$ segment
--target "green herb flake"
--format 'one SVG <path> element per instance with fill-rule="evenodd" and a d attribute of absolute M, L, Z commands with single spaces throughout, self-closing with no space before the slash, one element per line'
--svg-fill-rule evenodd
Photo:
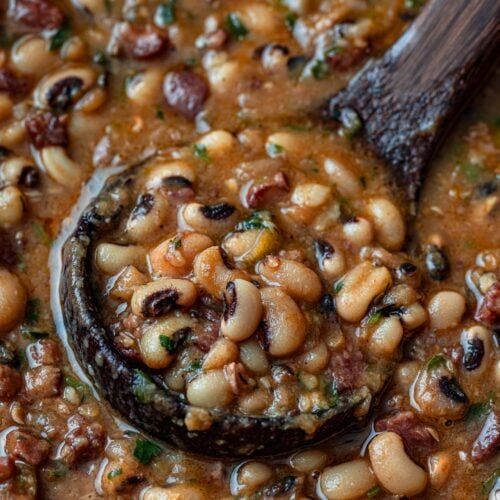
<path fill-rule="evenodd" d="M 43 474 L 49 481 L 53 481 L 66 476 L 68 474 L 69 470 L 66 464 L 59 460 L 53 460 L 43 468 Z"/>
<path fill-rule="evenodd" d="M 321 59 L 317 59 L 312 65 L 310 68 L 311 75 L 317 80 L 321 80 L 326 78 L 328 75 L 329 71 L 328 66 L 325 61 Z"/>
<path fill-rule="evenodd" d="M 377 496 L 381 491 L 380 487 L 378 486 L 373 486 L 366 494 L 366 496 L 369 498 L 373 498 Z"/>
<path fill-rule="evenodd" d="M 33 231 L 36 238 L 39 242 L 49 247 L 52 243 L 52 239 L 49 235 L 45 227 L 42 223 L 38 222 L 33 222 L 32 227 Z"/>
<path fill-rule="evenodd" d="M 152 402 L 154 395 L 156 391 L 156 386 L 150 376 L 140 370 L 136 369 L 133 384 L 133 393 L 141 403 L 148 403 Z"/>
<path fill-rule="evenodd" d="M 40 299 L 35 297 L 29 299 L 27 303 L 26 313 L 25 318 L 25 323 L 28 325 L 35 325 L 39 321 L 40 317 L 40 311 L 41 303 Z"/>
<path fill-rule="evenodd" d="M 165 119 L 164 111 L 163 110 L 159 105 L 156 109 L 155 113 L 155 117 L 160 120 L 164 121 Z"/>
<path fill-rule="evenodd" d="M 349 108 L 344 108 L 341 113 L 340 119 L 342 126 L 339 132 L 339 135 L 348 139 L 351 139 L 355 136 L 361 131 L 362 127 L 362 123 L 361 119 L 357 113 L 353 110 Z"/>
<path fill-rule="evenodd" d="M 86 396 L 90 393 L 90 389 L 89 388 L 86 384 L 75 378 L 71 376 L 65 376 L 64 378 L 64 382 L 66 386 L 71 387 L 78 391 L 82 396 Z"/>
<path fill-rule="evenodd" d="M 198 65 L 198 60 L 195 58 L 197 57 L 188 57 L 185 61 L 185 65 L 190 68 L 192 68 Z"/>
<path fill-rule="evenodd" d="M 342 289 L 344 285 L 345 284 L 341 281 L 339 281 L 335 283 L 333 289 L 334 294 L 338 294 Z"/>
<path fill-rule="evenodd" d="M 163 347 L 171 354 L 175 351 L 175 344 L 172 338 L 169 337 L 165 335 L 160 335 L 159 337 L 160 341 L 160 345 Z"/>
<path fill-rule="evenodd" d="M 434 370 L 442 366 L 446 366 L 447 362 L 446 358 L 441 354 L 437 354 L 432 357 L 427 364 L 426 368 L 430 371 Z"/>
<path fill-rule="evenodd" d="M 144 465 L 148 465 L 153 459 L 160 455 L 162 450 L 160 446 L 153 442 L 148 440 L 139 438 L 136 441 L 134 450 L 133 455 L 138 461 Z"/>
<path fill-rule="evenodd" d="M 93 61 L 95 64 L 104 68 L 108 68 L 109 64 L 109 60 L 104 51 L 103 50 L 99 50 L 97 51 L 96 51 L 93 57 Z"/>
<path fill-rule="evenodd" d="M 487 495 L 493 488 L 496 484 L 497 482 L 500 478 L 500 469 L 496 469 L 492 474 L 483 484 L 482 487 L 482 491 L 484 495 Z"/>
<path fill-rule="evenodd" d="M 278 156 L 284 152 L 284 148 L 282 145 L 270 142 L 266 146 L 266 150 L 268 155 L 272 158 L 274 158 Z"/>
<path fill-rule="evenodd" d="M 291 31 L 293 31 L 294 28 L 297 20 L 297 16 L 296 14 L 292 12 L 288 12 L 285 17 L 285 24 L 287 28 Z"/>
<path fill-rule="evenodd" d="M 229 13 L 226 20 L 226 24 L 229 31 L 232 37 L 233 38 L 238 41 L 244 39 L 248 35 L 249 31 L 243 23 L 237 14 L 233 13 Z"/>
<path fill-rule="evenodd" d="M 326 385 L 324 391 L 327 398 L 329 407 L 333 408 L 337 407 L 340 401 L 340 397 L 336 383 L 334 381 L 330 384 Z"/>
<path fill-rule="evenodd" d="M 49 333 L 44 331 L 38 330 L 25 325 L 20 326 L 21 335 L 27 340 L 37 340 L 49 337 Z"/>
<path fill-rule="evenodd" d="M 165 27 L 174 23 L 176 19 L 175 5 L 176 1 L 174 0 L 170 0 L 167 2 L 165 2 L 159 5 L 156 10 L 154 20 L 156 25 L 160 27 Z"/>
<path fill-rule="evenodd" d="M 467 179 L 469 182 L 476 183 L 479 179 L 481 173 L 482 167 L 481 165 L 473 163 L 464 163 L 466 164 L 461 164 L 459 168 L 462 173 Z"/>
<path fill-rule="evenodd" d="M 277 231 L 276 225 L 273 222 L 271 213 L 266 210 L 259 210 L 261 211 L 256 211 L 251 214 L 250 217 L 238 223 L 235 229 L 237 232 L 241 232 L 253 230 L 260 230 L 267 229 L 273 231 Z"/>
<path fill-rule="evenodd" d="M 194 155 L 197 158 L 206 163 L 210 162 L 210 158 L 206 146 L 200 143 L 196 143 L 193 147 Z"/>
<path fill-rule="evenodd" d="M 197 371 L 201 369 L 202 365 L 201 361 L 199 360 L 194 360 L 189 366 L 189 371 Z"/>
<path fill-rule="evenodd" d="M 107 474 L 107 478 L 110 479 L 110 480 L 119 476 L 122 474 L 122 469 L 120 468 L 116 468 L 112 470 Z"/>
<path fill-rule="evenodd" d="M 70 26 L 68 23 L 64 23 L 62 27 L 55 32 L 49 39 L 49 50 L 54 51 L 59 50 L 63 45 L 72 35 L 72 31 Z"/>
<path fill-rule="evenodd" d="M 367 321 L 367 324 L 371 326 L 375 325 L 381 320 L 382 316 L 383 316 L 382 311 L 378 310 L 370 314 Z"/>

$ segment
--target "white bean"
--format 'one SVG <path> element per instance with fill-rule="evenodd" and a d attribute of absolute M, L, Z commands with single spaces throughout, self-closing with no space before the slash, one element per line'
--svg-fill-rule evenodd
<path fill-rule="evenodd" d="M 367 204 L 367 211 L 369 216 L 373 223 L 377 240 L 387 249 L 393 251 L 400 250 L 404 242 L 406 233 L 405 223 L 401 213 L 394 203 L 385 198 L 374 198 Z"/>
<path fill-rule="evenodd" d="M 100 243 L 97 247 L 95 253 L 96 264 L 100 270 L 109 275 L 113 275 L 121 271 L 128 265 L 132 265 L 140 269 L 144 269 L 146 264 L 145 251 L 141 246 L 131 245 L 126 246 L 108 243 Z"/>
<path fill-rule="evenodd" d="M 0 332 L 6 332 L 12 329 L 23 319 L 27 301 L 27 295 L 26 290 L 20 279 L 14 274 L 5 269 L 0 268 Z"/>
<path fill-rule="evenodd" d="M 372 332 L 369 344 L 370 353 L 376 356 L 389 357 L 393 355 L 398 348 L 403 336 L 403 330 L 400 321 L 397 317 L 392 316 L 382 319 L 373 332 Z"/>
<path fill-rule="evenodd" d="M 42 149 L 41 154 L 41 159 L 45 169 L 51 178 L 61 185 L 70 188 L 75 188 L 82 182 L 82 170 L 80 166 L 70 158 L 64 148 L 57 146 L 47 146 Z"/>
<path fill-rule="evenodd" d="M 186 395 L 188 400 L 192 405 L 207 408 L 219 408 L 224 407 L 230 404 L 234 397 L 231 387 L 222 370 L 213 370 L 201 374 L 187 384 Z"/>
<path fill-rule="evenodd" d="M 22 193 L 17 187 L 12 186 L 8 186 L 0 190 L 0 227 L 9 228 L 20 223 L 23 217 L 25 209 Z"/>
<path fill-rule="evenodd" d="M 466 305 L 464 297 L 456 291 L 441 291 L 434 295 L 430 300 L 427 308 L 429 313 L 431 329 L 439 330 L 444 330 L 458 325 L 465 311 Z"/>

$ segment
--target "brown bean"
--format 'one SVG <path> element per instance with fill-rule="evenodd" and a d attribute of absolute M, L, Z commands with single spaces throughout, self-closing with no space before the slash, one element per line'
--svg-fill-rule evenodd
<path fill-rule="evenodd" d="M 46 29 L 50 30 L 59 28 L 62 24 L 64 20 L 64 14 L 60 9 L 49 0 L 14 0 L 9 11 L 9 15 L 13 21 L 22 24 L 27 27 L 44 30 Z"/>
<path fill-rule="evenodd" d="M 178 71 L 168 73 L 165 78 L 163 85 L 163 90 L 165 98 L 169 106 L 186 118 L 191 120 L 201 111 L 208 96 L 208 87 L 204 79 L 195 73 L 187 71 Z"/>

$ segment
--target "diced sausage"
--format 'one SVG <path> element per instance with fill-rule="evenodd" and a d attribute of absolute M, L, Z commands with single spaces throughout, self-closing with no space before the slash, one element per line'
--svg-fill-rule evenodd
<path fill-rule="evenodd" d="M 350 352 L 346 350 L 340 353 L 333 354 L 330 361 L 330 367 L 337 390 L 340 392 L 354 388 L 356 382 L 362 373 L 364 366 L 363 356 L 361 351 Z"/>
<path fill-rule="evenodd" d="M 26 79 L 17 77 L 16 75 L 9 70 L 5 69 L 0 69 L 0 92 L 5 92 L 14 97 L 21 96 L 27 93 L 28 89 L 28 83 Z"/>
<path fill-rule="evenodd" d="M 4 482 L 14 476 L 15 472 L 14 460 L 10 457 L 0 457 L 0 482 Z"/>
<path fill-rule="evenodd" d="M 5 365 L 0 365 L 0 400 L 5 401 L 10 399 L 14 397 L 20 389 L 22 380 L 20 375 L 17 371 L 10 367 Z"/>
<path fill-rule="evenodd" d="M 208 96 L 208 87 L 206 82 L 201 76 L 189 71 L 178 71 L 168 73 L 165 78 L 163 86 L 163 90 L 165 98 L 169 106 L 187 119 L 192 119 L 201 111 Z"/>
<path fill-rule="evenodd" d="M 48 146 L 60 146 L 65 147 L 68 143 L 68 136 L 66 122 L 68 118 L 64 115 L 57 115 L 49 112 L 30 113 L 25 120 L 25 126 L 31 143 L 38 149 Z"/>
<path fill-rule="evenodd" d="M 499 323 L 500 311 L 500 282 L 496 282 L 487 290 L 483 299 L 479 304 L 475 315 L 475 319 L 489 325 L 496 325 Z"/>
<path fill-rule="evenodd" d="M 12 20 L 27 27 L 40 30 L 51 30 L 59 28 L 63 24 L 64 18 L 63 12 L 51 0 L 12 0 L 9 9 L 9 15 Z"/>
<path fill-rule="evenodd" d="M 5 445 L 6 452 L 11 458 L 23 460 L 32 465 L 38 465 L 46 459 L 50 450 L 50 444 L 44 440 L 36 437 L 26 431 L 14 430 L 9 432 L 6 438 Z"/>
<path fill-rule="evenodd" d="M 376 421 L 375 428 L 376 432 L 388 431 L 395 432 L 401 436 L 409 452 L 417 450 L 423 453 L 427 453 L 431 451 L 437 443 L 435 432 L 430 428 L 422 423 L 413 411 L 403 411 Z"/>
<path fill-rule="evenodd" d="M 475 462 L 482 462 L 493 456 L 500 448 L 500 410 L 493 410 L 488 416 L 479 435 L 476 439 L 473 444 L 471 453 L 472 457 Z"/>
<path fill-rule="evenodd" d="M 60 363 L 61 357 L 60 350 L 58 344 L 54 340 L 48 339 L 42 339 L 31 345 L 29 350 L 32 358 L 37 366 L 42 365 L 54 365 Z"/>
<path fill-rule="evenodd" d="M 62 376 L 60 368 L 49 366 L 42 366 L 27 371 L 25 375 L 25 380 L 26 392 L 28 396 L 34 399 L 41 399 L 58 395 L 62 379 Z"/>
<path fill-rule="evenodd" d="M 111 49 L 111 51 L 139 60 L 145 60 L 153 58 L 160 55 L 169 49 L 170 43 L 167 35 L 152 25 L 148 25 L 144 27 L 138 27 L 128 23 L 121 23 L 115 28 L 116 46 Z"/>
<path fill-rule="evenodd" d="M 266 179 L 262 182 L 252 184 L 247 191 L 245 195 L 245 199 L 246 205 L 250 208 L 256 208 L 264 205 L 270 202 L 281 193 L 289 192 L 290 188 L 289 182 L 287 177 L 282 171 L 278 172 L 270 178 Z"/>

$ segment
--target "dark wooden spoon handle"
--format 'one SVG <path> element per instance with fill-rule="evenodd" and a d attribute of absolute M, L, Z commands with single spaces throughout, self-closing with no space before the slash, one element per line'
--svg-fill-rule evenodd
<path fill-rule="evenodd" d="M 338 120 L 345 108 L 355 111 L 364 123 L 363 133 L 369 144 L 393 169 L 395 178 L 404 189 L 410 200 L 414 201 L 421 185 L 424 168 L 462 107 L 473 94 L 485 73 L 497 64 L 500 35 L 500 0 L 431 0 L 411 27 L 381 59 L 369 63 L 350 83 L 346 89 L 330 99 L 327 108 L 327 115 Z"/>

